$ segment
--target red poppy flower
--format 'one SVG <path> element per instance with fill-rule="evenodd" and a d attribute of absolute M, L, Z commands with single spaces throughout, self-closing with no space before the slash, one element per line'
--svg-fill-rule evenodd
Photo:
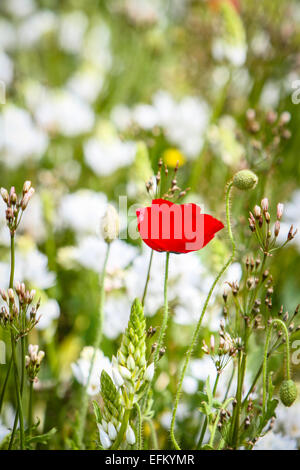
<path fill-rule="evenodd" d="M 207 243 L 213 239 L 215 234 L 224 227 L 223 223 L 211 216 L 206 214 L 201 214 L 201 208 L 195 204 L 175 204 L 167 200 L 161 199 L 154 199 L 152 203 L 151 207 L 145 207 L 137 210 L 138 229 L 143 240 L 149 247 L 157 251 L 162 252 L 187 253 L 192 251 L 196 251 L 204 247 Z"/>

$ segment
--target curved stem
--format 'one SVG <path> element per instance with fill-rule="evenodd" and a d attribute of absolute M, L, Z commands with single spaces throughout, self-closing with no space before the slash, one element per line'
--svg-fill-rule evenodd
<path fill-rule="evenodd" d="M 265 412 L 266 399 L 267 391 L 267 365 L 268 353 L 270 338 L 271 338 L 272 324 L 271 324 L 268 330 L 265 345 L 264 351 L 263 368 L 263 398 L 262 409 L 263 415 Z"/>
<path fill-rule="evenodd" d="M 90 384 L 91 377 L 96 355 L 97 350 L 100 346 L 102 338 L 103 330 L 104 305 L 105 299 L 105 290 L 104 285 L 106 270 L 109 254 L 110 248 L 110 244 L 107 244 L 106 254 L 100 278 L 100 294 L 99 311 L 98 322 L 96 327 L 96 331 L 95 338 L 93 346 L 94 350 L 90 365 L 88 377 L 86 385 L 82 388 L 80 401 L 78 425 L 77 434 L 77 440 L 79 448 L 83 448 L 83 437 L 87 413 L 89 399 L 87 391 Z"/>
<path fill-rule="evenodd" d="M 229 237 L 231 241 L 232 249 L 232 254 L 215 279 L 208 294 L 199 319 L 195 330 L 193 336 L 191 344 L 186 354 L 185 362 L 184 363 L 181 374 L 175 399 L 175 402 L 173 410 L 172 417 L 170 432 L 171 439 L 175 448 L 180 451 L 180 447 L 175 437 L 174 430 L 177 410 L 180 398 L 183 383 L 184 379 L 189 363 L 191 357 L 197 342 L 203 318 L 206 312 L 206 310 L 214 290 L 218 282 L 228 267 L 229 267 L 233 260 L 235 255 L 235 243 L 231 227 L 230 212 L 230 198 L 231 190 L 233 186 L 232 180 L 227 186 L 226 197 L 226 213 L 227 229 Z"/>
<path fill-rule="evenodd" d="M 142 306 L 144 306 L 145 300 L 147 294 L 148 286 L 150 278 L 150 275 L 152 264 L 154 250 L 151 250 L 151 253 L 148 268 L 146 281 L 142 298 L 141 302 L 142 304 Z"/>

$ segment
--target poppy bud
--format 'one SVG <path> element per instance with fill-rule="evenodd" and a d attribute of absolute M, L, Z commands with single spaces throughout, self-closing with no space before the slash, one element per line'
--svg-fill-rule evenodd
<path fill-rule="evenodd" d="M 101 222 L 101 231 L 104 239 L 107 243 L 111 243 L 113 241 L 118 237 L 119 233 L 119 218 L 118 214 L 116 210 L 112 205 L 108 205 L 106 212 Z"/>
<path fill-rule="evenodd" d="M 297 396 L 297 388 L 295 382 L 292 380 L 286 380 L 282 382 L 280 389 L 280 397 L 281 401 L 286 407 L 290 407 L 294 402 Z"/>
<path fill-rule="evenodd" d="M 233 185 L 239 189 L 242 190 L 249 190 L 254 189 L 258 181 L 258 176 L 257 178 L 256 174 L 249 170 L 241 170 L 234 175 L 233 181 Z"/>

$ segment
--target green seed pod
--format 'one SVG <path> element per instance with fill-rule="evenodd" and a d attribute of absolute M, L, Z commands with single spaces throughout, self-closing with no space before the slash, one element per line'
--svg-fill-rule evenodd
<path fill-rule="evenodd" d="M 294 402 L 296 400 L 297 394 L 297 388 L 295 382 L 292 380 L 286 380 L 282 382 L 280 389 L 280 397 L 281 401 L 286 407 L 290 407 Z"/>
<path fill-rule="evenodd" d="M 254 189 L 258 181 L 258 178 L 255 173 L 254 173 L 250 170 L 241 170 L 234 175 L 233 181 L 233 185 L 239 189 L 242 190 L 249 190 Z"/>

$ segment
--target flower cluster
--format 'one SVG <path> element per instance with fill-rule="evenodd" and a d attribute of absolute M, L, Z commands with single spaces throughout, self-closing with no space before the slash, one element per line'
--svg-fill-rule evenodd
<path fill-rule="evenodd" d="M 273 237 L 270 225 L 271 223 L 271 216 L 269 210 L 269 202 L 268 198 L 263 198 L 260 206 L 256 205 L 252 211 L 250 211 L 248 220 L 250 229 L 255 235 L 264 254 L 271 255 L 271 253 L 284 246 L 296 237 L 297 229 L 295 231 L 292 224 L 290 228 L 285 243 L 278 247 L 276 245 L 280 230 L 280 221 L 282 217 L 284 208 L 283 204 L 279 203 L 277 206 L 276 219 L 273 231 Z"/>
<path fill-rule="evenodd" d="M 221 373 L 232 358 L 236 356 L 241 347 L 242 342 L 240 337 L 234 338 L 225 330 L 225 324 L 222 319 L 220 326 L 219 333 L 219 338 L 218 347 L 215 343 L 215 336 L 211 335 L 209 346 L 203 339 L 203 344 L 202 349 L 205 354 L 209 355 L 212 359 L 215 365 L 217 372 Z"/>
<path fill-rule="evenodd" d="M 27 290 L 24 283 L 17 282 L 14 289 L 10 288 L 6 291 L 0 288 L 0 294 L 5 304 L 1 307 L 0 314 L 0 322 L 3 328 L 9 328 L 17 339 L 26 336 L 34 327 L 39 322 L 39 317 L 37 317 L 37 313 L 40 306 L 40 300 L 35 304 L 32 303 L 35 295 L 35 290 Z"/>
<path fill-rule="evenodd" d="M 40 369 L 41 363 L 45 355 L 45 352 L 41 350 L 39 352 L 39 347 L 40 346 L 36 345 L 29 344 L 28 349 L 28 355 L 25 356 L 25 364 L 28 377 L 31 382 L 35 382 Z"/>
<path fill-rule="evenodd" d="M 0 192 L 3 200 L 7 206 L 6 213 L 6 219 L 8 227 L 12 236 L 18 227 L 22 217 L 22 215 L 35 191 L 31 184 L 30 180 L 24 182 L 22 195 L 19 199 L 13 186 L 11 188 L 9 193 L 5 188 L 1 188 Z"/>

